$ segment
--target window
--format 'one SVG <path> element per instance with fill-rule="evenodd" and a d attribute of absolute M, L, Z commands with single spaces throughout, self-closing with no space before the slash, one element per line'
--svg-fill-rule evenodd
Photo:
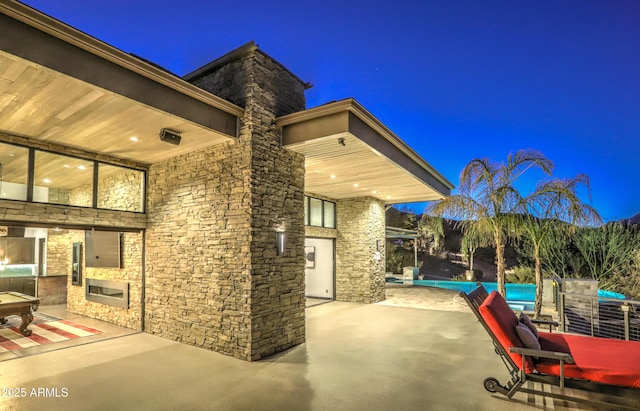
<path fill-rule="evenodd" d="M 0 142 L 0 199 L 5 199 L 125 211 L 145 212 L 145 202 L 146 172 L 91 160 Z"/>
<path fill-rule="evenodd" d="M 314 226 L 322 226 L 322 220 L 323 216 L 322 209 L 322 200 L 314 198 L 310 198 L 310 204 L 309 208 L 310 212 L 309 225 Z"/>
<path fill-rule="evenodd" d="M 335 228 L 336 227 L 335 222 L 335 203 L 327 201 L 323 201 L 324 215 L 323 213 L 324 218 L 323 225 L 325 227 L 331 228 Z"/>
<path fill-rule="evenodd" d="M 0 198 L 5 199 L 19 200 L 26 201 L 27 199 L 29 152 L 30 149 L 9 144 L 0 143 Z"/>
<path fill-rule="evenodd" d="M 304 207 L 305 211 L 305 225 L 329 228 L 336 228 L 336 214 L 335 203 L 330 201 L 318 199 L 316 198 L 305 196 L 305 203 Z"/>
<path fill-rule="evenodd" d="M 40 151 L 35 151 L 35 162 L 33 196 L 33 201 L 87 207 L 92 207 L 93 201 L 93 177 L 94 161 Z"/>

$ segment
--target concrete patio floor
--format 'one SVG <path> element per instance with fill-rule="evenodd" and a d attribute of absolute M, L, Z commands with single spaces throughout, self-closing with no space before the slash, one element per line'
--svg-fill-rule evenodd
<path fill-rule="evenodd" d="M 7 360 L 0 363 L 0 387 L 25 388 L 28 394 L 35 388 L 57 389 L 60 398 L 0 398 L 1 410 L 348 410 L 487 410 L 590 409 L 519 394 L 511 401 L 485 391 L 481 383 L 486 376 L 495 376 L 503 383 L 507 375 L 506 369 L 494 352 L 489 338 L 469 310 L 447 310 L 447 304 L 457 305 L 451 292 L 438 293 L 439 303 L 430 308 L 428 303 L 406 308 L 392 302 L 422 298 L 413 288 L 387 290 L 391 296 L 386 303 L 369 305 L 333 302 L 307 308 L 307 343 L 263 361 L 249 363 L 143 333 L 125 334 L 109 339 Z"/>

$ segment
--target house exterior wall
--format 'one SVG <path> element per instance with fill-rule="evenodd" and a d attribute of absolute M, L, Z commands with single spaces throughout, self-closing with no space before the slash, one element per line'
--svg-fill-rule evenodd
<path fill-rule="evenodd" d="M 174 158 L 152 166 L 149 171 L 147 248 L 146 253 L 146 331 L 168 338 L 217 351 L 244 360 L 256 360 L 304 342 L 305 334 L 303 193 L 304 189 L 304 157 L 279 147 L 279 133 L 271 126 L 276 116 L 304 109 L 304 89 L 298 79 L 260 51 L 254 50 L 230 60 L 192 81 L 197 85 L 245 108 L 238 140 Z M 283 255 L 276 255 L 274 223 L 282 221 L 287 225 L 288 247 Z M 287 98 L 298 89 L 301 96 Z"/>
<path fill-rule="evenodd" d="M 30 203 L 21 201 L 5 200 L 0 200 L 0 220 L 32 224 L 40 223 L 50 225 L 84 225 L 90 227 L 108 227 L 128 229 L 144 229 L 146 225 L 146 216 L 141 213 L 74 207 L 44 203 Z"/>
<path fill-rule="evenodd" d="M 71 274 L 72 246 L 73 241 L 71 235 L 71 231 L 67 230 L 63 230 L 57 231 L 49 230 L 47 237 L 46 270 L 46 275 L 67 275 Z"/>
<path fill-rule="evenodd" d="M 121 326 L 137 330 L 142 330 L 142 303 L 143 283 L 142 278 L 143 256 L 143 234 L 139 232 L 126 232 L 122 234 L 121 268 L 105 268 L 83 267 L 82 278 L 82 285 L 76 286 L 71 284 L 71 274 L 67 280 L 67 310 L 70 312 L 106 321 Z M 119 281 L 128 283 L 129 291 L 129 308 L 124 308 L 107 305 L 86 300 L 85 294 L 86 284 L 86 278 Z M 85 242 L 84 231 L 71 231 L 69 237 L 69 249 L 73 242 Z M 71 273 L 71 258 L 68 262 L 68 272 Z M 85 261 L 84 253 L 87 247 L 83 247 L 82 261 Z"/>
<path fill-rule="evenodd" d="M 338 200 L 336 206 L 338 236 L 336 243 L 336 300 L 350 302 L 373 303 L 385 300 L 385 214 L 384 203 L 369 196 L 342 200 Z M 380 260 L 376 259 L 376 251 L 380 251 Z"/>

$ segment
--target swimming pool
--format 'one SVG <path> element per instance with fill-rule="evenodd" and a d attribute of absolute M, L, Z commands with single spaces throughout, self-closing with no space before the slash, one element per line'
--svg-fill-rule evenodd
<path fill-rule="evenodd" d="M 509 304 L 514 310 L 527 311 L 533 311 L 535 299 L 536 288 L 536 284 L 524 284 L 506 283 L 506 299 Z M 447 281 L 433 280 L 414 280 L 412 285 L 424 286 L 428 286 L 453 290 L 468 293 L 472 291 L 476 288 L 476 282 Z M 625 295 L 605 290 L 598 290 L 598 296 L 602 298 L 625 299 Z M 482 282 L 482 284 L 489 293 L 497 289 L 497 283 L 493 282 Z"/>

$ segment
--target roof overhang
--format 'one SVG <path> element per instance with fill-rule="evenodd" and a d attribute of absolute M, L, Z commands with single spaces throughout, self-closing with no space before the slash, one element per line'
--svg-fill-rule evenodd
<path fill-rule="evenodd" d="M 152 163 L 184 153 L 227 141 L 233 141 L 238 135 L 238 119 L 243 113 L 243 109 L 199 88 L 168 72 L 135 56 L 121 51 L 18 2 L 0 2 L 0 108 L 0 131 L 130 159 L 144 163 Z M 183 139 L 178 147 L 159 140 L 159 132 L 164 128 L 179 132 Z M 141 139 L 134 145 L 128 140 L 132 135 Z"/>
<path fill-rule="evenodd" d="M 449 195 L 453 185 L 354 99 L 346 99 L 278 118 L 276 123 L 282 127 L 283 146 L 290 150 L 303 154 L 306 160 L 305 191 L 311 193 L 338 199 L 367 196 L 377 198 L 388 204 L 396 204 L 437 200 Z"/>
<path fill-rule="evenodd" d="M 405 239 L 415 239 L 420 237 L 420 236 L 417 230 L 413 230 L 394 227 L 390 226 L 385 226 L 385 238 L 392 239 L 398 239 L 396 238 Z"/>

